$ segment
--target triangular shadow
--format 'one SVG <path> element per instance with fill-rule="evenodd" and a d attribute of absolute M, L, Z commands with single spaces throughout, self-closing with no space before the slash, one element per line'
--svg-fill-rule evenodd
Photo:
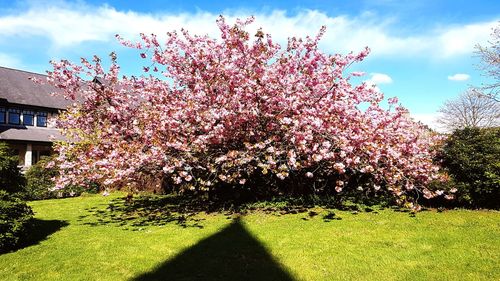
<path fill-rule="evenodd" d="M 290 280 L 294 280 L 287 270 L 272 257 L 261 243 L 246 230 L 240 219 L 236 219 L 228 226 L 219 232 L 203 240 L 186 250 L 182 252 L 172 259 L 166 261 L 152 271 L 133 278 L 134 281 L 167 280 Z"/>

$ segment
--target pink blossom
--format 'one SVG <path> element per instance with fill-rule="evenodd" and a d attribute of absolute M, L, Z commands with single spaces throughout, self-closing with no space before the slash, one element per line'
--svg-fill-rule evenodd
<path fill-rule="evenodd" d="M 156 36 L 141 34 L 140 42 L 129 42 L 117 35 L 118 40 L 125 46 L 138 49 L 145 66 L 138 66 L 137 71 L 158 70 L 158 78 L 148 74 L 131 76 L 122 75 L 114 52 L 110 57 L 109 67 L 105 69 L 100 58 L 83 59 L 79 65 L 66 61 L 52 62 L 53 70 L 49 72 L 48 81 L 67 99 L 80 102 L 72 104 L 56 121 L 65 136 L 72 141 L 55 144 L 55 149 L 59 154 L 56 163 L 62 171 L 56 180 L 59 188 L 69 184 L 85 184 L 92 181 L 115 188 L 130 186 L 141 189 L 140 181 L 146 176 L 164 179 L 181 190 L 185 188 L 205 190 L 219 184 L 249 184 L 252 177 L 271 175 L 283 180 L 291 176 L 313 177 L 315 181 L 330 177 L 341 177 L 343 183 L 350 183 L 353 177 L 363 173 L 373 180 L 375 190 L 385 189 L 398 197 L 415 191 L 408 187 L 423 187 L 424 198 L 436 195 L 426 188 L 430 181 L 438 177 L 438 169 L 432 161 L 439 138 L 411 119 L 401 105 L 387 110 L 381 104 L 385 96 L 364 83 L 353 85 L 349 79 L 362 73 L 348 73 L 349 66 L 364 59 L 369 53 L 369 47 L 358 54 L 326 54 L 317 47 L 325 31 L 322 27 L 317 36 L 291 38 L 283 48 L 263 31 L 257 38 L 248 32 L 254 18 L 229 23 L 221 16 L 217 21 L 221 38 L 192 35 L 188 30 L 166 32 L 165 44 L 160 44 Z M 100 77 L 104 84 L 93 83 L 87 77 Z M 339 193 L 344 185 L 337 184 L 335 188 Z M 399 101 L 392 97 L 388 103 L 395 104 Z M 365 103 L 369 108 L 361 109 Z"/>
<path fill-rule="evenodd" d="M 342 163 L 335 163 L 333 166 L 334 169 L 338 171 L 337 172 L 341 174 L 345 173 L 345 165 Z"/>
<path fill-rule="evenodd" d="M 323 158 L 323 156 L 319 154 L 314 154 L 312 157 L 314 161 L 318 162 L 322 160 Z"/>
<path fill-rule="evenodd" d="M 389 98 L 388 101 L 389 104 L 397 104 L 398 102 L 398 98 L 396 97 L 391 97 L 393 98 Z"/>
<path fill-rule="evenodd" d="M 351 72 L 351 75 L 354 76 L 364 76 L 365 74 L 365 72 Z"/>

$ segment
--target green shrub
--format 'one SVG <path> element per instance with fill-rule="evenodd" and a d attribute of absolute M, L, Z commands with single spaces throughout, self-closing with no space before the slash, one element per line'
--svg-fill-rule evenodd
<path fill-rule="evenodd" d="M 27 235 L 27 231 L 30 225 L 33 214 L 32 209 L 21 199 L 15 194 L 11 194 L 4 190 L 0 190 L 0 252 L 5 252 L 13 249 L 20 244 Z"/>
<path fill-rule="evenodd" d="M 96 193 L 100 189 L 94 185 L 89 189 L 84 189 L 83 187 L 71 185 L 59 190 L 53 190 L 55 185 L 52 179 L 60 173 L 56 166 L 46 166 L 49 162 L 53 161 L 53 156 L 43 156 L 37 163 L 31 166 L 25 174 L 26 180 L 26 185 L 25 192 L 27 200 L 36 200 L 56 198 L 78 196 L 84 192 Z"/>
<path fill-rule="evenodd" d="M 441 157 L 442 163 L 451 176 L 454 187 L 458 189 L 457 195 L 459 202 L 477 208 L 500 208 L 500 128 L 490 128 L 486 129 L 472 128 L 468 128 L 455 131 L 447 140 L 443 148 Z"/>
<path fill-rule="evenodd" d="M 40 161 L 30 167 L 27 171 L 25 175 L 26 179 L 26 197 L 30 200 L 36 200 L 52 198 L 55 196 L 54 192 L 49 190 L 54 189 L 54 183 L 52 179 L 54 177 L 58 174 L 57 168 L 53 167 L 48 168 L 46 164 L 53 159 L 50 157 L 42 156 Z"/>
<path fill-rule="evenodd" d="M 11 152 L 11 150 L 6 143 L 0 142 L 0 190 L 4 190 L 11 193 L 23 191 L 25 182 L 24 178 L 21 173 L 18 167 L 18 156 L 14 156 Z"/>

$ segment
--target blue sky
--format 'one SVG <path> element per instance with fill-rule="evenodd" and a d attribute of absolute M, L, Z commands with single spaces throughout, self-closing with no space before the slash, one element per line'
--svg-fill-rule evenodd
<path fill-rule="evenodd" d="M 261 27 L 281 43 L 289 36 L 302 36 L 315 34 L 323 24 L 327 26 L 327 33 L 320 46 L 327 53 L 343 53 L 360 50 L 367 45 L 373 50 L 367 60 L 351 67 L 351 71 L 363 71 L 368 74 L 361 79 L 375 83 L 387 97 L 397 96 L 416 118 L 434 127 L 436 111 L 445 100 L 455 97 L 472 85 L 479 85 L 486 80 L 477 69 L 478 58 L 474 56 L 474 45 L 487 43 L 493 27 L 500 24 L 500 1 L 441 1 L 437 0 L 403 1 L 392 0 L 330 1 L 322 0 L 304 1 L 113 1 L 13 1 L 0 0 L 0 65 L 36 72 L 43 72 L 50 69 L 49 59 L 67 59 L 78 62 L 80 57 L 90 57 L 94 54 L 105 56 L 112 51 L 117 51 L 125 74 L 135 73 L 141 67 L 135 66 L 137 53 L 119 45 L 113 37 L 117 33 L 134 40 L 139 32 L 161 34 L 167 31 L 184 27 L 195 33 L 217 36 L 216 17 L 222 13 L 230 21 L 238 17 L 256 16 L 256 22 L 252 28 Z"/>

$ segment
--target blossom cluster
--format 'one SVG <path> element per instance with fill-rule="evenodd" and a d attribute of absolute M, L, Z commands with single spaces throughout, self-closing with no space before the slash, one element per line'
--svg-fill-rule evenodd
<path fill-rule="evenodd" d="M 79 65 L 67 61 L 53 62 L 53 71 L 49 72 L 48 81 L 60 90 L 65 97 L 76 101 L 58 120 L 58 124 L 70 141 L 57 144 L 59 155 L 57 162 L 62 172 L 57 180 L 58 186 L 96 182 L 103 186 L 118 187 L 134 185 L 145 175 L 164 180 L 179 189 L 207 190 L 222 185 L 244 186 L 260 177 L 272 179 L 277 184 L 291 177 L 307 179 L 311 182 L 334 177 L 325 188 L 340 194 L 354 177 L 367 176 L 372 184 L 368 187 L 376 192 L 382 189 L 399 197 L 407 193 L 417 191 L 429 198 L 438 194 L 425 186 L 438 177 L 438 167 L 434 165 L 432 148 L 438 140 L 428 130 L 410 118 L 407 110 L 398 104 L 397 98 L 388 99 L 389 108 L 382 107 L 383 95 L 377 88 L 365 83 L 353 85 L 350 78 L 363 74 L 356 72 L 348 73 L 349 66 L 364 59 L 370 53 L 368 48 L 357 54 L 327 54 L 318 49 L 318 44 L 326 29 L 321 29 L 316 37 L 290 38 L 284 47 L 273 41 L 271 36 L 259 29 L 254 36 L 246 30 L 254 19 L 239 20 L 231 26 L 221 16 L 217 21 L 221 35 L 218 39 L 190 34 L 187 30 L 169 32 L 162 44 L 156 35 L 141 34 L 140 42 L 127 41 L 116 35 L 123 45 L 140 50 L 140 58 L 147 61 L 141 76 L 120 76 L 116 55 L 111 53 L 111 65 L 107 71 L 97 56 L 91 62 L 83 58 Z"/>

